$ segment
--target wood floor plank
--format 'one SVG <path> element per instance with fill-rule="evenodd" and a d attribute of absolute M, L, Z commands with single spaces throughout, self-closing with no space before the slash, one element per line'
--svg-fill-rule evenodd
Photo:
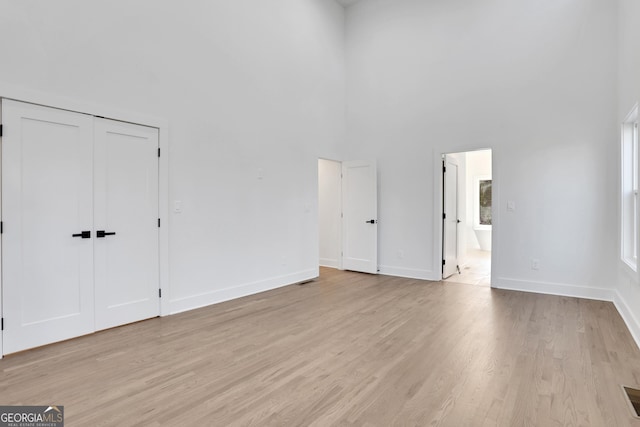
<path fill-rule="evenodd" d="M 64 404 L 67 426 L 172 426 L 179 425 L 246 426 L 424 426 L 640 426 L 640 421 L 633 417 L 619 385 L 640 386 L 640 352 L 612 303 L 498 290 L 470 285 L 416 280 L 322 269 L 320 279 L 307 284 L 292 286 L 172 316 L 142 322 L 13 355 L 0 360 L 0 404 Z"/>

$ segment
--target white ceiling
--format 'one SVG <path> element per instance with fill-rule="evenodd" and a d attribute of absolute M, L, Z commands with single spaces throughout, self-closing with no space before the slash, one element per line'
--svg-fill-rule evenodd
<path fill-rule="evenodd" d="M 361 0 L 336 0 L 337 2 L 346 7 L 347 7 Z"/>

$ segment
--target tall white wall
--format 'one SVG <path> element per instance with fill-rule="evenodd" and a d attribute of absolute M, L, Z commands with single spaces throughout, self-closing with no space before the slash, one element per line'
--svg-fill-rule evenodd
<path fill-rule="evenodd" d="M 633 0 L 619 0 L 619 75 L 617 121 L 620 125 L 635 104 L 640 101 L 640 2 Z M 632 271 L 620 260 L 621 248 L 618 231 L 617 230 L 618 242 L 614 252 L 618 261 L 618 277 L 615 302 L 619 310 L 625 319 L 636 341 L 640 346 L 640 279 L 638 273 Z M 618 180 L 620 175 L 620 135 L 610 149 L 617 155 L 615 167 L 611 169 L 616 171 Z M 619 226 L 621 217 L 620 206 L 620 199 L 616 204 L 616 217 Z M 619 186 L 616 194 L 620 193 Z"/>
<path fill-rule="evenodd" d="M 66 0 L 52 2 L 0 0 L 0 97 L 3 87 L 20 87 L 65 98 L 165 118 L 169 125 L 170 154 L 170 199 L 182 201 L 182 213 L 170 217 L 170 311 L 175 312 L 317 276 L 318 265 L 317 192 L 317 157 L 338 158 L 344 138 L 344 9 L 331 0 L 284 0 L 273 2 L 254 0 L 176 2 L 167 0 L 89 2 Z"/>
<path fill-rule="evenodd" d="M 347 9 L 347 157 L 352 158 L 378 158 L 380 180 L 380 270 L 403 270 L 418 277 L 436 278 L 438 270 L 435 240 L 434 197 L 439 183 L 434 168 L 441 153 L 493 148 L 494 211 L 492 283 L 501 287 L 596 297 L 611 296 L 611 271 L 616 267 L 616 224 L 612 217 L 616 200 L 616 145 L 617 3 L 599 0 L 481 1 L 366 0 Z M 516 202 L 516 212 L 506 212 L 507 200 Z M 540 259 L 540 269 L 531 270 L 531 258 Z M 396 255 L 400 249 L 405 255 L 402 260 Z"/>

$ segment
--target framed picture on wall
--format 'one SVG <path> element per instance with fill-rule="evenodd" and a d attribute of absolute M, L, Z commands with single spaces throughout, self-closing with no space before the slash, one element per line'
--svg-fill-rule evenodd
<path fill-rule="evenodd" d="M 476 176 L 474 179 L 474 222 L 473 220 L 474 229 L 481 230 L 491 230 L 492 222 L 492 180 L 491 176 Z"/>

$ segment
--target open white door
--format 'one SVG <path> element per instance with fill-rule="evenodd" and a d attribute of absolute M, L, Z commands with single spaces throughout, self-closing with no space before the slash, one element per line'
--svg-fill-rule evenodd
<path fill-rule="evenodd" d="M 95 158 L 95 261 L 96 331 L 153 317 L 159 316 L 158 200 L 158 129 L 116 121 L 96 118 L 94 130 Z"/>
<path fill-rule="evenodd" d="M 446 155 L 443 164 L 443 253 L 442 279 L 447 278 L 456 272 L 458 268 L 458 187 L 458 166 Z"/>
<path fill-rule="evenodd" d="M 347 270 L 376 274 L 378 270 L 377 261 L 377 170 L 375 161 L 347 161 L 342 164 L 343 184 L 342 195 L 343 217 L 343 268 Z"/>
<path fill-rule="evenodd" d="M 3 352 L 7 354 L 93 332 L 94 328 L 93 255 L 93 189 L 92 116 L 7 100 L 2 100 L 3 128 L 2 150 L 3 264 L 3 313 L 4 319 Z"/>

